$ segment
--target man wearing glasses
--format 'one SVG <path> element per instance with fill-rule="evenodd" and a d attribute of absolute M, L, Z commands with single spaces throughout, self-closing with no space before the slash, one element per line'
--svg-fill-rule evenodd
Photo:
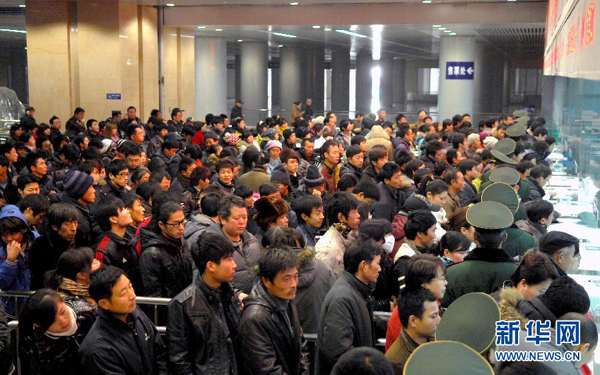
<path fill-rule="evenodd" d="M 123 160 L 115 160 L 110 163 L 107 172 L 107 183 L 99 189 L 102 200 L 109 198 L 117 198 L 122 199 L 127 190 L 126 187 L 128 182 L 129 172 L 127 163 Z"/>

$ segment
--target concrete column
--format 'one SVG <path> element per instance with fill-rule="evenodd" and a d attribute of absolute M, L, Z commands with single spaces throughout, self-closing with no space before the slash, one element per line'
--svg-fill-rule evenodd
<path fill-rule="evenodd" d="M 361 50 L 357 55 L 356 62 L 356 110 L 365 113 L 369 113 L 371 110 L 371 103 L 372 79 L 371 70 L 373 66 L 372 56 L 370 51 Z"/>
<path fill-rule="evenodd" d="M 324 49 L 320 48 L 312 48 L 302 52 L 303 59 L 302 64 L 302 83 L 301 100 L 304 105 L 304 103 L 306 98 L 312 98 L 313 101 L 312 108 L 316 115 L 320 114 L 324 109 L 324 60 L 325 58 Z"/>
<path fill-rule="evenodd" d="M 387 120 L 393 122 L 393 117 L 391 112 L 394 112 L 393 107 L 393 61 L 391 55 L 386 57 L 382 57 L 380 61 L 374 62 L 374 64 L 378 64 L 381 68 L 381 74 L 380 99 L 381 107 L 386 109 L 388 113 Z"/>
<path fill-rule="evenodd" d="M 400 105 L 404 104 L 405 100 L 405 75 L 406 59 L 396 58 L 393 61 L 393 71 L 392 75 L 393 89 L 393 101 L 392 99 L 394 105 Z"/>
<path fill-rule="evenodd" d="M 301 57 L 301 49 L 297 47 L 286 47 L 280 48 L 280 101 L 281 115 L 289 120 L 291 113 L 291 108 L 294 102 L 298 101 L 302 101 L 301 94 L 301 78 L 302 74 Z"/>
<path fill-rule="evenodd" d="M 268 64 L 267 43 L 262 43 L 244 42 L 241 46 L 241 99 L 243 102 L 243 112 L 246 122 L 252 126 L 262 119 L 266 117 L 267 113 L 258 111 L 261 109 L 267 110 L 267 89 L 268 77 L 267 79 Z"/>
<path fill-rule="evenodd" d="M 331 110 L 334 112 L 340 112 L 347 113 L 349 110 L 349 82 L 350 60 L 350 54 L 348 49 L 336 49 L 332 51 L 332 59 L 331 64 L 332 68 L 331 81 Z"/>
<path fill-rule="evenodd" d="M 442 37 L 440 42 L 439 55 L 440 80 L 438 97 L 439 113 L 439 119 L 451 118 L 455 114 L 469 113 L 473 116 L 478 104 L 476 96 L 476 92 L 481 83 L 481 76 L 476 73 L 486 68 L 481 66 L 481 59 L 478 58 L 477 48 L 477 44 L 474 37 Z M 475 62 L 474 68 L 475 72 L 474 76 L 472 80 L 462 80 L 446 79 L 447 73 L 446 68 L 447 62 Z M 476 64 L 478 59 L 480 64 Z"/>
<path fill-rule="evenodd" d="M 218 114 L 223 113 L 227 113 L 226 103 L 227 97 L 227 55 L 226 40 L 223 38 L 205 38 L 195 37 L 195 113 L 201 118 L 208 113 Z"/>

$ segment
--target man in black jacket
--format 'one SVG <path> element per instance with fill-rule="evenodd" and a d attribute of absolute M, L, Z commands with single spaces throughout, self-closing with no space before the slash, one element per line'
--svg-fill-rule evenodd
<path fill-rule="evenodd" d="M 405 198 L 401 189 L 403 181 L 402 171 L 399 165 L 393 162 L 387 162 L 382 168 L 379 176 L 383 180 L 378 184 L 381 196 L 377 205 L 382 205 L 388 207 L 391 211 L 391 217 L 395 216 L 403 206 Z"/>
<path fill-rule="evenodd" d="M 193 246 L 192 256 L 201 276 L 195 279 L 193 283 L 176 296 L 168 305 L 167 333 L 169 368 L 172 374 L 222 374 L 237 375 L 240 361 L 240 303 L 229 283 L 233 280 L 236 264 L 233 258 L 234 249 L 232 244 L 221 235 L 213 233 L 205 233 L 197 242 L 197 246 Z"/>
<path fill-rule="evenodd" d="M 69 204 L 76 208 L 78 212 L 78 228 L 75 242 L 77 247 L 90 246 L 95 238 L 96 238 L 92 232 L 92 216 L 89 208 L 95 201 L 95 190 L 93 186 L 94 180 L 91 176 L 79 171 L 69 171 L 63 181 L 63 186 L 65 191 L 64 202 Z"/>
<path fill-rule="evenodd" d="M 316 366 L 317 374 L 325 375 L 330 373 L 333 367 L 341 355 L 356 347 L 374 347 L 375 343 L 373 325 L 373 301 L 371 284 L 375 284 L 381 270 L 380 263 L 382 251 L 381 246 L 372 239 L 356 241 L 345 250 L 344 257 L 344 270 L 328 293 L 323 303 L 319 325 Z"/>
<path fill-rule="evenodd" d="M 136 305 L 136 296 L 130 281 L 121 269 L 110 266 L 101 268 L 92 275 L 89 287 L 90 296 L 98 303 L 98 317 L 79 349 L 82 367 L 88 375 L 115 374 L 142 375 L 168 374 L 166 349 L 156 328 L 150 320 Z"/>
<path fill-rule="evenodd" d="M 97 243 L 94 246 L 96 260 L 102 265 L 112 265 L 124 270 L 132 284 L 136 293 L 143 294 L 143 285 L 141 279 L 139 264 L 139 256 L 136 251 L 136 247 L 139 237 L 127 230 L 132 221 L 131 215 L 129 211 L 121 200 L 117 198 L 105 199 L 102 204 L 98 206 L 95 212 L 95 217 L 100 228 L 104 232 Z"/>
<path fill-rule="evenodd" d="M 106 184 L 100 188 L 100 195 L 103 199 L 102 200 L 110 198 L 116 198 L 121 199 L 126 192 L 125 188 L 128 182 L 129 170 L 127 164 L 124 160 L 113 160 L 107 169 Z M 98 204 L 103 204 L 103 202 L 95 202 Z"/>
<path fill-rule="evenodd" d="M 298 257 L 288 246 L 283 248 L 273 248 L 263 254 L 259 262 L 259 274 L 260 280 L 255 284 L 249 297 L 244 300 L 245 307 L 242 318 L 242 337 L 243 357 L 246 368 L 250 375 L 275 374 L 300 375 L 309 375 L 309 366 L 307 357 L 308 351 L 294 302 L 296 296 L 298 280 Z"/>

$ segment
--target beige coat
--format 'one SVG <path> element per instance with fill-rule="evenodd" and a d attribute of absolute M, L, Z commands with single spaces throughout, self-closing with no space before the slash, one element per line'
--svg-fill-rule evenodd
<path fill-rule="evenodd" d="M 393 146 L 391 141 L 390 141 L 388 133 L 379 125 L 374 125 L 371 129 L 371 131 L 366 135 L 368 151 L 370 151 L 374 145 L 383 145 L 388 151 L 389 156 L 389 160 L 393 160 L 394 154 Z"/>

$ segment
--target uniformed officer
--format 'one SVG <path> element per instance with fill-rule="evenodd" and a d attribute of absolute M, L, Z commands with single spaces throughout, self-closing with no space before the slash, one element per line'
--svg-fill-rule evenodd
<path fill-rule="evenodd" d="M 502 287 L 504 281 L 509 279 L 517 267 L 512 257 L 501 248 L 507 237 L 506 231 L 513 223 L 513 215 L 509 208 L 499 202 L 487 201 L 478 203 L 470 207 L 466 214 L 467 222 L 475 228 L 474 238 L 477 247 L 466 256 L 463 262 L 448 267 L 446 277 L 448 282 L 446 294 L 441 302 L 445 308 L 462 295 L 473 292 L 492 293 Z"/>

